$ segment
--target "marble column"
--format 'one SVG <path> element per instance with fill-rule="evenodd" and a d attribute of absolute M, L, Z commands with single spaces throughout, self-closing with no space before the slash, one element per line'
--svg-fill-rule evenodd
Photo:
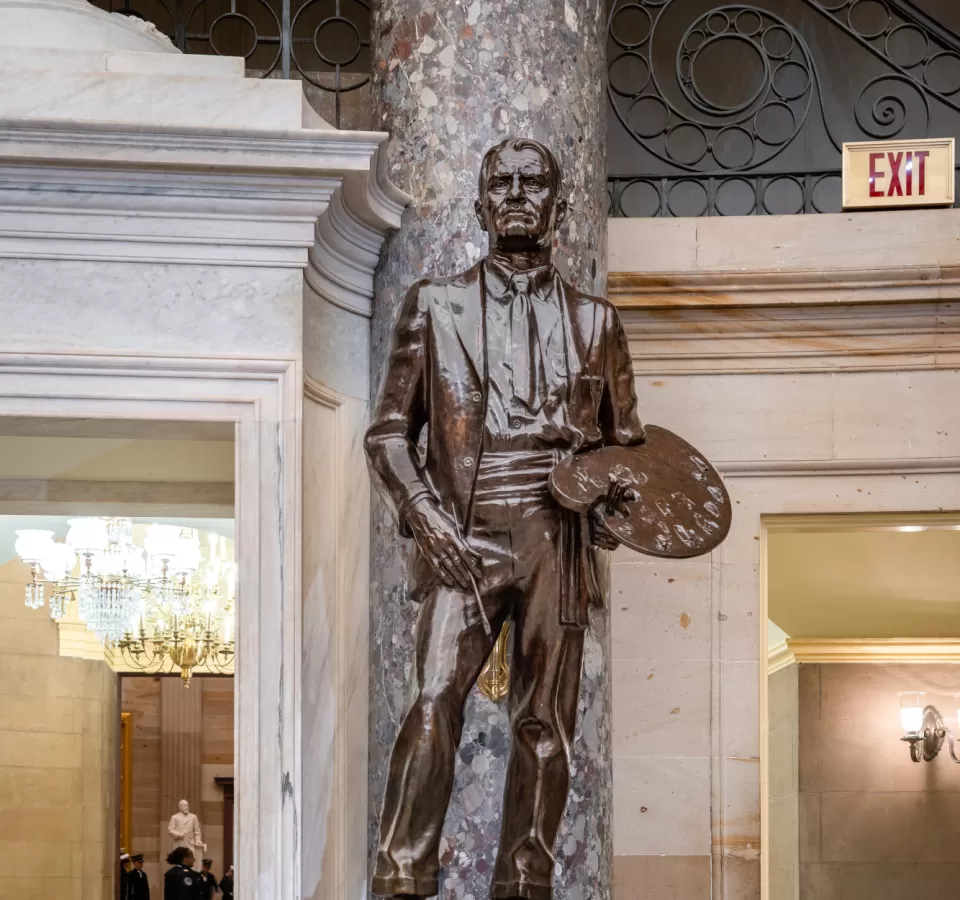
<path fill-rule="evenodd" d="M 391 237 L 378 271 L 372 334 L 373 381 L 376 386 L 397 308 L 406 288 L 420 277 L 449 275 L 471 266 L 486 250 L 474 212 L 480 161 L 487 148 L 508 136 L 533 137 L 550 146 L 560 161 L 571 212 L 557 239 L 557 265 L 580 288 L 602 294 L 606 276 L 605 95 L 603 0 L 380 0 L 373 20 L 375 127 L 392 134 L 387 162 L 390 179 L 415 197 L 399 231 Z M 609 897 L 611 856 L 609 632 L 606 614 L 594 615 L 585 658 L 571 792 L 557 847 L 556 897 L 560 900 L 604 900 Z M 441 847 L 444 869 L 440 897 L 479 900 L 487 896 L 497 844 L 505 770 L 510 740 L 505 705 L 492 703 L 474 691 L 469 701 L 454 790 Z M 410 700 L 416 608 L 405 598 L 406 549 L 384 507 L 375 501 L 373 510 L 371 568 L 370 850 L 374 849 L 389 751 Z"/>

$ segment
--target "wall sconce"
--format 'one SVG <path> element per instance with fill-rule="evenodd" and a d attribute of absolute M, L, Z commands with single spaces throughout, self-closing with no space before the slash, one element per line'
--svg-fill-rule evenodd
<path fill-rule="evenodd" d="M 955 735 L 944 723 L 943 717 L 935 707 L 924 704 L 924 692 L 903 692 L 899 694 L 900 704 L 900 722 L 905 733 L 901 740 L 910 744 L 911 759 L 915 762 L 931 761 L 938 756 L 946 738 L 953 763 L 960 764 L 955 751 Z M 954 695 L 957 712 L 958 723 L 960 723 L 960 692 Z"/>

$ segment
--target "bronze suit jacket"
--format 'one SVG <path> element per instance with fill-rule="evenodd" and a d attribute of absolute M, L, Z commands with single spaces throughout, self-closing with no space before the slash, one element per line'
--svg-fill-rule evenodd
<path fill-rule="evenodd" d="M 485 429 L 486 393 L 483 262 L 452 278 L 420 281 L 410 288 L 402 304 L 373 417 L 365 439 L 366 453 L 378 488 L 397 516 L 402 534 L 409 536 L 404 516 L 412 504 L 424 496 L 432 496 L 466 534 Z M 608 301 L 581 293 L 554 274 L 554 289 L 559 297 L 567 352 L 566 417 L 579 437 L 571 452 L 608 444 L 628 445 L 642 443 L 645 435 L 639 417 L 629 348 L 615 308 Z M 602 604 L 605 593 L 607 556 L 588 544 L 586 523 L 582 522 L 578 553 L 580 593 L 593 604 Z M 411 594 L 417 599 L 417 584 L 410 584 Z M 426 427 L 425 446 L 419 440 Z M 418 570 L 414 559 L 411 572 Z"/>

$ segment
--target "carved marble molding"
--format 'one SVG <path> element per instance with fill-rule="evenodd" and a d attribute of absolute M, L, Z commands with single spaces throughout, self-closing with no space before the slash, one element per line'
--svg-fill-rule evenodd
<path fill-rule="evenodd" d="M 732 374 L 947 369 L 960 366 L 960 257 L 953 234 L 959 217 L 954 209 L 904 212 L 782 217 L 753 217 L 707 222 L 703 220 L 612 220 L 609 294 L 621 311 L 638 375 Z"/>
<path fill-rule="evenodd" d="M 397 226 L 409 197 L 389 183 L 379 157 L 386 134 L 328 130 L 280 131 L 146 127 L 106 123 L 0 119 L 0 257 L 167 263 L 304 269 L 313 288 L 336 306 L 369 316 L 374 272 L 385 235 Z"/>

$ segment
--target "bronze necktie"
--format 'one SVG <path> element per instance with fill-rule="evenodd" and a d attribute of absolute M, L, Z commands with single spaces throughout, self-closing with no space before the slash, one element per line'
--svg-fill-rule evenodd
<path fill-rule="evenodd" d="M 510 285 L 513 295 L 510 306 L 510 326 L 505 367 L 511 369 L 514 398 L 532 413 L 538 412 L 543 404 L 545 377 L 538 330 L 530 296 L 530 279 L 526 274 L 518 273 L 512 276 Z"/>

